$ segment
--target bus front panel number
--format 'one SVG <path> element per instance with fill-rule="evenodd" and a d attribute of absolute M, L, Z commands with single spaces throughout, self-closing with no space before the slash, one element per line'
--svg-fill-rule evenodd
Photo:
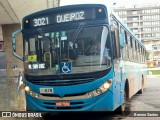
<path fill-rule="evenodd" d="M 33 19 L 34 24 L 33 25 L 34 27 L 39 26 L 48 25 L 49 23 L 48 17 L 45 17 L 41 18 Z"/>

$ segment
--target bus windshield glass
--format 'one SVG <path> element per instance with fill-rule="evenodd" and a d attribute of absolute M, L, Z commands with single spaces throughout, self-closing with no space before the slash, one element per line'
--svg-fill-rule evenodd
<path fill-rule="evenodd" d="M 110 41 L 108 35 L 108 27 L 106 26 L 88 26 L 88 27 L 80 25 L 77 29 L 69 29 L 60 31 L 44 32 L 46 31 L 39 30 L 38 34 L 33 35 L 29 36 L 24 36 L 24 45 L 25 51 L 24 49 L 25 59 L 25 72 L 30 75 L 53 75 L 70 74 L 85 73 L 101 71 L 105 70 L 111 67 L 111 54 Z"/>

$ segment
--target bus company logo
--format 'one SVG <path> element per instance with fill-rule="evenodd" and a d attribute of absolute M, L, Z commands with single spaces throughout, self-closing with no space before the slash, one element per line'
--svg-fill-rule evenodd
<path fill-rule="evenodd" d="M 42 117 L 42 113 L 38 112 L 2 112 L 2 116 L 0 116 L 1 117 L 7 118 L 11 117 L 20 118 L 26 118 L 26 117 L 30 118 L 33 117 L 31 118 L 35 117 L 33 118 L 37 117 L 40 118 L 38 117 Z"/>
<path fill-rule="evenodd" d="M 2 112 L 2 117 L 12 117 L 11 114 L 11 112 Z"/>

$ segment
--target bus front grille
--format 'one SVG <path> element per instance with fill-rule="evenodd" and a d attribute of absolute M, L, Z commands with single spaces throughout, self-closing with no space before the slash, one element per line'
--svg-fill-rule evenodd
<path fill-rule="evenodd" d="M 31 83 L 38 85 L 53 86 L 62 86 L 73 85 L 86 83 L 91 82 L 95 80 L 94 78 L 86 78 L 84 79 L 77 79 L 65 80 L 61 79 L 63 80 L 30 80 Z"/>

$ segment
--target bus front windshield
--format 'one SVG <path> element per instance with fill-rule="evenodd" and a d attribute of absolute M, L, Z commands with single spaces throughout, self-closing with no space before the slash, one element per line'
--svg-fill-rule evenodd
<path fill-rule="evenodd" d="M 107 26 L 103 26 L 87 27 L 83 26 L 76 29 L 69 29 L 61 31 L 57 31 L 49 32 L 39 31 L 39 33 L 31 36 L 25 36 L 24 39 L 24 45 L 25 51 L 24 49 L 25 67 L 25 73 L 31 75 L 37 76 L 37 75 L 41 76 L 42 75 L 53 75 L 72 74 L 85 73 L 102 71 L 107 69 L 111 67 L 111 46 L 110 41 L 108 35 L 109 34 Z"/>

